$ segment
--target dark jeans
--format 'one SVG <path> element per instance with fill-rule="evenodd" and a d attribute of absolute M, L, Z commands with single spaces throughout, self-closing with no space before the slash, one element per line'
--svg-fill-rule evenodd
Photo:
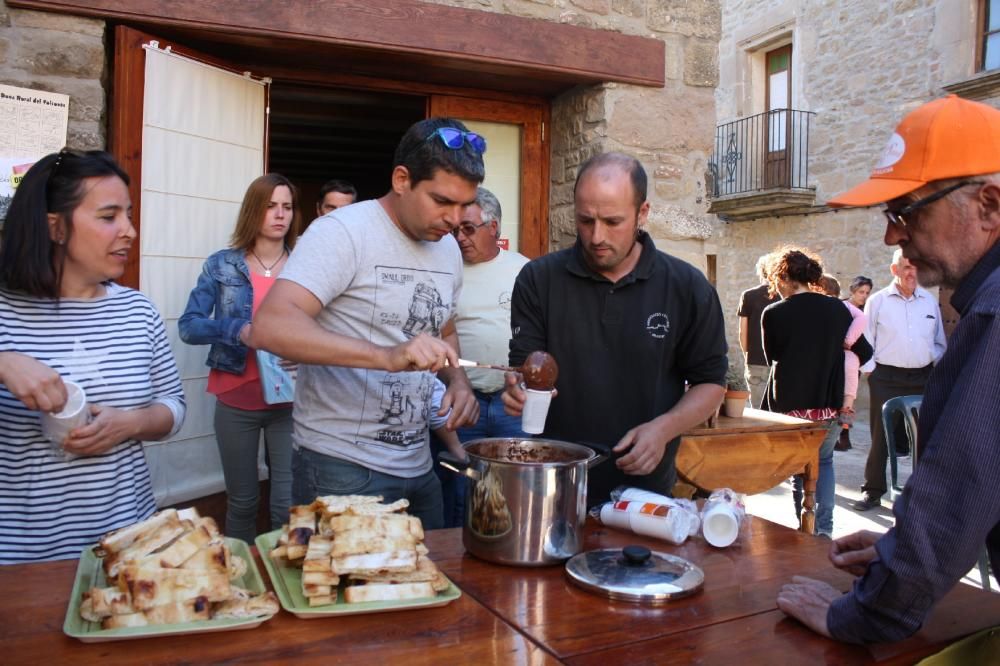
<path fill-rule="evenodd" d="M 226 484 L 227 510 L 224 532 L 228 536 L 241 539 L 252 545 L 256 534 L 256 520 L 259 490 L 258 467 L 258 452 L 260 436 L 263 431 L 267 454 L 270 484 L 270 516 L 272 530 L 288 522 L 292 491 L 292 407 L 263 410 L 243 410 L 217 402 L 214 420 L 215 432 Z"/>
<path fill-rule="evenodd" d="M 406 498 L 409 502 L 408 514 L 419 517 L 425 530 L 443 528 L 441 484 L 433 471 L 411 478 L 399 477 L 372 470 L 348 461 L 299 447 L 294 450 L 292 462 L 293 480 L 292 494 L 295 504 L 310 504 L 317 496 L 336 495 L 381 495 L 384 502 L 389 503 Z"/>
<path fill-rule="evenodd" d="M 888 453 L 882 418 L 882 407 L 885 402 L 894 397 L 923 394 L 924 387 L 933 367 L 929 365 L 923 368 L 910 369 L 878 364 L 869 379 L 871 431 L 872 443 L 866 463 L 864 483 L 862 489 L 866 494 L 876 497 L 883 495 L 887 491 L 886 468 Z M 900 417 L 895 424 L 896 441 L 906 441 L 905 429 Z"/>
<path fill-rule="evenodd" d="M 504 412 L 501 397 L 502 391 L 491 393 L 484 393 L 477 390 L 475 394 L 480 407 L 480 415 L 477 424 L 458 430 L 459 440 L 464 443 L 476 439 L 490 437 L 507 437 L 524 438 L 529 436 L 521 430 L 521 418 L 508 415 Z M 431 450 L 435 463 L 435 471 L 441 481 L 444 507 L 444 527 L 462 527 L 464 519 L 467 482 L 466 477 L 450 471 L 437 464 L 439 454 L 446 447 L 431 431 Z"/>

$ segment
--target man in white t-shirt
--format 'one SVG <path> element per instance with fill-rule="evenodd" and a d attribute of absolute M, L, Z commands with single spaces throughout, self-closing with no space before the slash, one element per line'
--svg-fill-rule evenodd
<path fill-rule="evenodd" d="M 438 415 L 451 412 L 446 425 L 450 429 L 478 421 L 478 405 L 465 372 L 458 366 L 458 344 L 454 316 L 462 285 L 462 257 L 450 232 L 460 223 L 463 207 L 475 202 L 476 186 L 483 180 L 485 140 L 454 119 L 434 118 L 415 123 L 404 135 L 395 152 L 390 191 L 381 198 L 338 209 L 309 225 L 250 327 L 250 345 L 300 363 L 294 405 L 293 502 L 308 503 L 320 495 L 377 494 L 389 502 L 404 498 L 428 530 L 443 526 L 441 486 L 433 471 L 428 441 L 428 407 L 433 396 L 433 372 L 448 386 Z"/>
<path fill-rule="evenodd" d="M 510 302 L 515 278 L 528 258 L 518 253 L 501 249 L 498 244 L 502 215 L 501 205 L 495 194 L 479 186 L 475 202 L 464 209 L 461 222 L 452 232 L 458 242 L 464 265 L 463 287 L 455 323 L 464 357 L 483 364 L 507 365 L 510 339 Z M 467 372 L 479 406 L 479 419 L 475 424 L 459 429 L 458 434 L 462 442 L 485 437 L 525 437 L 519 418 L 505 414 L 501 397 L 504 386 L 504 374 L 494 370 L 470 368 Z M 446 526 L 461 526 L 464 509 L 464 478 L 447 472 L 442 479 Z"/>

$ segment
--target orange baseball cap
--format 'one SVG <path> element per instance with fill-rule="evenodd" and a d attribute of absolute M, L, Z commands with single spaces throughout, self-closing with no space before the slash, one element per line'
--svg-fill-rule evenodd
<path fill-rule="evenodd" d="M 830 207 L 869 206 L 895 199 L 936 180 L 1000 172 L 1000 110 L 984 104 L 964 99 L 953 94 L 924 104 L 903 118 L 893 134 L 868 180 L 828 201 Z"/>

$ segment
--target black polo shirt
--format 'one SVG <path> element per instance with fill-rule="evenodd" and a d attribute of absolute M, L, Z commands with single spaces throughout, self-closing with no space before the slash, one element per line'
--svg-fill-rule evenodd
<path fill-rule="evenodd" d="M 717 294 L 700 271 L 689 264 L 657 250 L 650 236 L 641 232 L 642 253 L 634 270 L 615 283 L 589 269 L 579 244 L 526 263 L 518 277 L 512 294 L 510 364 L 519 365 L 532 350 L 549 351 L 559 364 L 558 396 L 552 401 L 543 437 L 581 443 L 592 442 L 613 447 L 629 429 L 669 411 L 683 396 L 685 380 L 692 385 L 710 383 L 724 386 L 728 363 L 723 314 Z M 612 488 L 623 483 L 669 494 L 676 479 L 674 461 L 680 438 L 671 441 L 659 466 L 648 476 L 627 476 L 610 461 L 590 469 L 588 505 L 604 501 Z"/>

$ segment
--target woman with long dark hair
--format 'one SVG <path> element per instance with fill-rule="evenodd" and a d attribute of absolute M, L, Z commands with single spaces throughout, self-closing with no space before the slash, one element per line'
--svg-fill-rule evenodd
<path fill-rule="evenodd" d="M 147 297 L 113 282 L 123 274 L 137 232 L 132 224 L 127 175 L 107 152 L 66 150 L 41 158 L 25 175 L 14 196 L 7 215 L 0 258 L 0 479 L 0 563 L 73 558 L 107 532 L 149 517 L 156 508 L 141 441 L 167 438 L 181 427 L 185 410 L 183 391 L 161 317 Z M 61 441 L 49 443 L 42 431 L 41 415 L 62 411 L 68 399 L 66 380 L 83 388 L 90 422 L 69 431 Z"/>
<path fill-rule="evenodd" d="M 816 500 L 816 534 L 832 537 L 835 482 L 833 463 L 833 451 L 840 429 L 836 419 L 844 398 L 844 340 L 853 319 L 842 303 L 812 289 L 823 278 L 823 270 L 818 258 L 804 249 L 784 247 L 770 254 L 766 262 L 767 279 L 772 293 L 780 294 L 782 300 L 767 307 L 762 313 L 762 335 L 765 358 L 772 367 L 763 404 L 765 409 L 824 423 L 828 432 L 820 447 Z M 797 513 L 801 512 L 802 478 L 798 475 L 795 479 L 795 500 Z"/>
<path fill-rule="evenodd" d="M 223 468 L 227 494 L 226 535 L 252 543 L 255 536 L 259 488 L 257 460 L 260 434 L 264 435 L 270 479 L 270 516 L 273 529 L 288 521 L 288 509 L 291 503 L 292 409 L 291 402 L 267 403 L 255 351 L 247 346 L 252 316 L 277 278 L 299 234 L 301 219 L 294 185 L 281 174 L 270 173 L 252 181 L 243 200 L 229 247 L 208 257 L 179 324 L 180 338 L 188 344 L 211 344 L 206 364 L 210 367 L 207 391 L 216 396 L 215 432 Z"/>

